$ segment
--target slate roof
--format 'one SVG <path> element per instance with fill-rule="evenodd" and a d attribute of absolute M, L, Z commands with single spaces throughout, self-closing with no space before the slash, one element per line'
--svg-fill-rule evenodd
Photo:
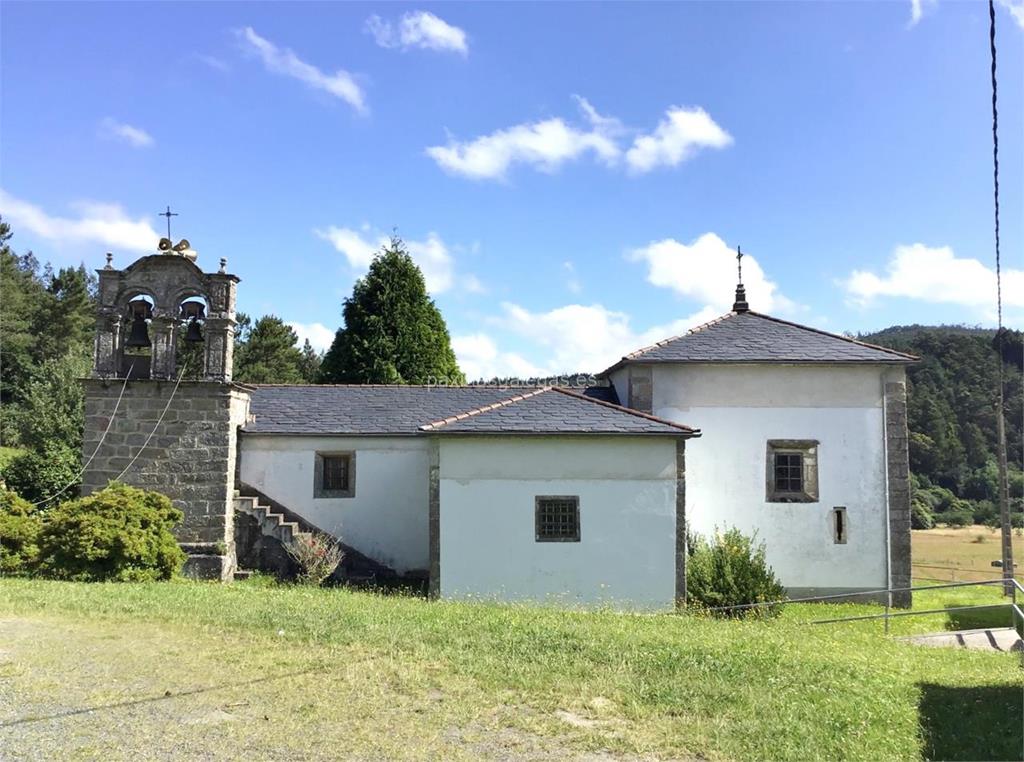
<path fill-rule="evenodd" d="M 686 333 L 630 353 L 598 376 L 603 376 L 631 362 L 720 363 L 738 363 L 883 364 L 905 364 L 915 362 L 918 357 L 751 311 L 739 311 L 730 313 L 692 329 Z"/>
<path fill-rule="evenodd" d="M 695 430 L 621 407 L 593 396 L 608 397 L 608 392 L 589 389 L 583 394 L 557 388 L 515 388 L 495 386 L 442 387 L 365 385 L 254 385 L 251 394 L 250 417 L 242 431 L 253 434 L 350 435 L 421 435 L 429 432 L 480 433 L 572 433 L 698 435 Z M 464 423 L 469 418 L 477 419 L 471 424 Z"/>
<path fill-rule="evenodd" d="M 440 420 L 420 427 L 421 431 L 457 434 L 491 433 L 544 434 L 597 433 L 602 434 L 665 434 L 679 436 L 693 436 L 699 434 L 695 429 L 557 387 L 547 387 Z"/>

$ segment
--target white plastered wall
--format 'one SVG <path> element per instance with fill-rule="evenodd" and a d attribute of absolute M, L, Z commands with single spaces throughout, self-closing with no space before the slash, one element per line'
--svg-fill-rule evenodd
<path fill-rule="evenodd" d="M 414 437 L 318 437 L 244 434 L 240 439 L 240 479 L 282 504 L 322 529 L 336 535 L 353 548 L 401 573 L 428 569 L 428 463 L 427 440 Z M 355 452 L 355 495 L 350 498 L 314 498 L 314 464 L 316 452 Z"/>
<path fill-rule="evenodd" d="M 757 535 L 766 545 L 768 559 L 785 586 L 798 591 L 884 588 L 886 581 L 887 534 L 882 375 L 903 378 L 903 369 L 883 366 L 830 366 L 653 364 L 653 414 L 702 429 L 702 436 L 687 447 L 686 477 L 688 526 L 702 535 L 733 526 Z M 819 501 L 815 503 L 775 503 L 766 501 L 766 447 L 769 439 L 818 440 Z M 833 507 L 846 507 L 847 543 L 835 544 L 833 533 Z M 620 393 L 627 385 L 628 369 L 620 369 L 611 379 Z"/>
<path fill-rule="evenodd" d="M 440 474 L 440 593 L 442 597 L 532 601 L 568 605 L 669 609 L 675 604 L 676 440 L 672 437 L 637 437 L 443 436 L 439 438 Z M 535 497 L 544 495 L 579 496 L 581 542 L 537 542 L 535 531 Z"/>

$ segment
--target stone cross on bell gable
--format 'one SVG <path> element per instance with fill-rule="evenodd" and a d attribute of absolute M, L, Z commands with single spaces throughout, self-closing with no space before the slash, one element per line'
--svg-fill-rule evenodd
<path fill-rule="evenodd" d="M 732 309 L 735 312 L 745 312 L 749 311 L 749 305 L 746 300 L 745 289 L 742 280 L 742 260 L 743 254 L 739 245 L 737 247 L 737 256 L 738 282 L 735 294 L 735 301 Z"/>
<path fill-rule="evenodd" d="M 158 216 L 162 216 L 166 218 L 167 230 L 167 239 L 170 240 L 171 238 L 171 217 L 180 215 L 177 213 L 173 213 L 168 205 L 166 208 L 165 212 L 158 213 Z"/>

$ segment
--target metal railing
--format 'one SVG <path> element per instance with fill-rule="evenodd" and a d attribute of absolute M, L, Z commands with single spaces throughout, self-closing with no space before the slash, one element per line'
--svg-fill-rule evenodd
<path fill-rule="evenodd" d="M 1011 577 L 978 581 L 954 582 L 936 585 L 889 588 L 819 596 L 815 596 L 727 606 L 712 607 L 704 610 L 710 612 L 719 612 L 749 610 L 778 606 L 788 603 L 808 603 L 841 600 L 848 601 L 853 598 L 871 596 L 885 596 L 885 609 L 883 613 L 813 620 L 806 624 L 828 624 L 883 619 L 885 635 L 889 634 L 890 619 L 901 617 L 931 615 L 974 610 L 1010 608 L 1010 626 L 1016 630 L 1019 621 L 1024 627 L 1024 613 L 1017 601 L 1018 592 L 1024 594 L 1024 588 L 1019 581 Z M 1000 585 L 1010 591 L 1011 602 L 1007 603 L 954 606 L 936 609 L 892 611 L 892 593 L 920 592 L 944 589 Z M 1021 667 L 1024 668 L 1024 647 L 1021 651 Z"/>

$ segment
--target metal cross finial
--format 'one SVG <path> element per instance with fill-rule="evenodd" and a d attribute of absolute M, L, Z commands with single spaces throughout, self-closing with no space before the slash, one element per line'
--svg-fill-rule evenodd
<path fill-rule="evenodd" d="M 171 232 L 170 227 L 171 217 L 175 216 L 179 216 L 178 213 L 172 213 L 168 204 L 165 212 L 159 213 L 158 212 L 158 216 L 162 216 L 166 217 L 167 223 L 167 238 L 170 239 L 171 237 Z"/>
<path fill-rule="evenodd" d="M 738 283 L 742 284 L 742 258 L 743 254 L 739 245 L 737 247 L 737 255 L 738 279 Z"/>

